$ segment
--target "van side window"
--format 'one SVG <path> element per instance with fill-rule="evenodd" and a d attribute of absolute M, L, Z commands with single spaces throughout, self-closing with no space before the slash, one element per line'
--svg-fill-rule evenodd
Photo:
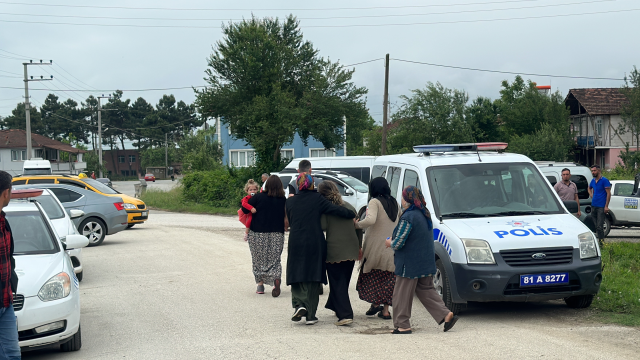
<path fill-rule="evenodd" d="M 386 178 L 389 184 L 391 191 L 391 196 L 396 197 L 397 197 L 397 192 L 400 182 L 401 167 L 392 167 L 390 166 L 387 171 Z"/>
<path fill-rule="evenodd" d="M 578 191 L 578 195 L 579 199 L 589 199 L 589 194 L 588 190 L 589 182 L 584 176 L 580 175 L 572 175 L 570 179 L 572 181 L 575 183 Z"/>
<path fill-rule="evenodd" d="M 415 171 L 407 169 L 405 172 L 402 188 L 403 189 L 410 185 L 413 186 L 420 188 L 419 177 L 417 173 Z"/>
<path fill-rule="evenodd" d="M 555 176 L 546 176 L 546 177 L 553 187 L 557 182 L 557 178 L 556 180 Z"/>
<path fill-rule="evenodd" d="M 373 168 L 371 175 L 371 179 L 379 177 L 385 177 L 386 175 L 387 166 L 385 165 L 374 165 Z"/>
<path fill-rule="evenodd" d="M 613 195 L 616 196 L 630 196 L 632 195 L 634 184 L 618 183 L 615 186 Z"/>

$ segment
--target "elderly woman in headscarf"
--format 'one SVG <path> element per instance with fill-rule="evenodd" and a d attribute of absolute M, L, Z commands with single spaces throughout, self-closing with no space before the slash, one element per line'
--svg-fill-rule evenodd
<path fill-rule="evenodd" d="M 393 334 L 408 334 L 412 332 L 410 324 L 411 312 L 414 294 L 438 324 L 444 323 L 444 332 L 452 328 L 458 319 L 446 306 L 434 287 L 433 276 L 436 272 L 435 255 L 433 232 L 433 224 L 423 196 L 418 187 L 408 186 L 402 191 L 402 205 L 403 213 L 398 224 L 393 233 L 393 239 L 386 239 L 386 246 L 392 248 L 395 252 L 395 270 L 396 280 L 393 295 L 393 302 L 394 308 L 393 315 L 394 327 Z"/>
<path fill-rule="evenodd" d="M 361 299 L 372 304 L 366 313 L 367 317 L 377 315 L 381 318 L 390 320 L 389 306 L 392 305 L 392 296 L 395 283 L 394 267 L 394 255 L 392 250 L 384 247 L 385 239 L 391 236 L 399 218 L 398 204 L 396 199 L 392 196 L 387 180 L 381 176 L 372 180 L 369 185 L 369 194 L 371 198 L 368 205 L 366 217 L 355 226 L 360 229 L 366 229 L 364 237 L 362 262 L 356 288 Z"/>
<path fill-rule="evenodd" d="M 327 246 L 321 224 L 321 214 L 332 215 L 352 220 L 356 215 L 353 211 L 341 206 L 333 204 L 315 190 L 313 178 L 305 173 L 300 173 L 296 180 L 299 192 L 296 196 L 288 198 L 286 202 L 286 214 L 290 227 L 290 233 L 288 243 L 288 254 L 286 275 L 287 285 L 291 285 L 292 299 L 292 305 L 295 309 L 291 321 L 300 321 L 304 315 L 307 326 L 317 323 L 316 313 L 319 301 L 319 292 L 322 284 L 327 284 L 326 268 Z"/>

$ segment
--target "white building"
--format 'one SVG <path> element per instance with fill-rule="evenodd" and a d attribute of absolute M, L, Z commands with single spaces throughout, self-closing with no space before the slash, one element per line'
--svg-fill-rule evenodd
<path fill-rule="evenodd" d="M 77 174 L 86 168 L 86 162 L 83 161 L 83 154 L 87 152 L 85 150 L 77 149 L 70 145 L 36 134 L 31 134 L 32 150 L 33 151 L 32 158 L 41 158 L 50 161 L 53 173 Z M 10 130 L 0 130 L 0 170 L 6 171 L 13 176 L 21 174 L 24 161 L 27 160 L 26 140 L 26 130 L 12 129 Z M 61 153 L 69 153 L 68 161 L 61 161 Z"/>

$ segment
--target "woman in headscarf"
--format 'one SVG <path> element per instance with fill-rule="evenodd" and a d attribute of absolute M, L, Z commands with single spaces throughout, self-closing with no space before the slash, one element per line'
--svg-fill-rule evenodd
<path fill-rule="evenodd" d="M 300 173 L 297 178 L 298 194 L 286 200 L 286 213 L 290 226 L 290 233 L 288 243 L 287 276 L 287 285 L 291 285 L 292 299 L 292 305 L 295 309 L 291 321 L 300 321 L 304 315 L 308 326 L 317 323 L 316 313 L 319 300 L 319 292 L 322 285 L 327 283 L 326 270 L 326 263 L 327 245 L 321 225 L 321 214 L 327 214 L 349 219 L 355 218 L 356 214 L 347 208 L 333 204 L 314 190 L 313 178 L 305 173 Z"/>
<path fill-rule="evenodd" d="M 392 196 L 387 180 L 382 177 L 372 179 L 369 185 L 369 194 L 371 198 L 368 205 L 366 218 L 355 226 L 360 229 L 367 229 L 364 238 L 362 262 L 356 288 L 361 299 L 372 304 L 370 308 L 365 314 L 369 316 L 378 316 L 384 319 L 392 319 L 388 309 L 392 302 L 392 296 L 395 283 L 393 251 L 384 247 L 385 239 L 391 236 L 399 218 L 398 204 L 396 199 Z"/>
<path fill-rule="evenodd" d="M 328 299 L 325 308 L 334 311 L 338 319 L 335 325 L 341 326 L 353 323 L 353 312 L 349 297 L 349 286 L 355 262 L 359 257 L 362 241 L 362 230 L 356 230 L 352 220 L 330 215 L 322 215 L 321 221 L 323 229 L 326 230 L 327 252 L 326 267 L 330 290 Z M 346 208 L 356 214 L 355 208 L 348 203 L 342 201 L 342 197 L 335 183 L 326 179 L 318 187 L 318 192 L 332 203 Z"/>
<path fill-rule="evenodd" d="M 394 327 L 393 334 L 411 334 L 410 318 L 414 294 L 439 325 L 443 323 L 445 332 L 451 329 L 458 319 L 446 306 L 434 287 L 433 282 L 433 276 L 436 272 L 435 255 L 433 233 L 433 224 L 423 196 L 418 187 L 408 186 L 402 191 L 402 205 L 403 213 L 398 224 L 393 233 L 393 239 L 386 239 L 386 246 L 392 248 L 395 252 L 395 270 L 396 280 L 393 295 L 393 302 L 394 308 L 393 315 Z"/>

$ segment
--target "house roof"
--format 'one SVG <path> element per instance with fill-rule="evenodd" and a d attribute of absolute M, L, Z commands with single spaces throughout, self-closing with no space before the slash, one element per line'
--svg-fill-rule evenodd
<path fill-rule="evenodd" d="M 622 106 L 628 101 L 625 95 L 621 93 L 619 88 L 586 88 L 582 89 L 571 89 L 565 100 L 565 104 L 571 109 L 571 115 L 586 114 L 591 116 L 600 115 L 615 115 L 620 114 Z"/>
<path fill-rule="evenodd" d="M 47 138 L 47 137 L 32 133 L 31 136 L 32 148 L 37 148 L 41 147 L 48 148 L 70 153 L 86 153 L 86 150 L 77 149 L 70 145 L 59 141 Z M 26 131 L 19 129 L 12 129 L 8 130 L 0 130 L 0 148 L 26 148 Z"/>

